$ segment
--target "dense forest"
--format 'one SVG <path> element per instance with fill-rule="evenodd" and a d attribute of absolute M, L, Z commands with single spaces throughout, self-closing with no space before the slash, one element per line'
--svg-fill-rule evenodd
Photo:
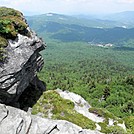
<path fill-rule="evenodd" d="M 134 56 L 134 51 L 127 49 L 121 49 L 113 47 L 114 48 L 103 48 L 95 46 L 92 46 L 87 43 L 80 42 L 66 43 L 56 41 L 52 41 L 47 40 L 48 45 L 46 50 L 42 54 L 45 60 L 45 65 L 42 71 L 38 74 L 41 79 L 45 82 L 47 86 L 47 90 L 51 89 L 55 89 L 59 88 L 63 90 L 69 90 L 81 95 L 83 97 L 93 106 L 98 108 L 102 107 L 107 109 L 119 117 L 129 116 L 130 115 L 134 115 L 134 97 L 133 99 L 134 91 L 134 65 L 133 63 L 134 59 L 133 54 Z"/>
<path fill-rule="evenodd" d="M 99 108 L 105 108 L 119 117 L 124 117 L 134 115 L 134 51 L 134 28 L 129 29 L 121 27 L 110 27 L 99 28 L 91 27 L 93 21 L 86 21 L 83 19 L 80 20 L 77 18 L 62 15 L 52 14 L 38 16 L 28 17 L 27 16 L 28 22 L 33 29 L 44 39 L 47 44 L 46 50 L 42 52 L 42 54 L 45 60 L 45 65 L 42 71 L 38 75 L 46 84 L 48 90 L 55 89 L 59 88 L 63 90 L 68 90 L 79 94 L 87 100 L 91 106 Z M 91 44 L 95 44 L 97 43 L 113 43 L 112 47 L 101 47 Z M 115 24 L 114 22 L 110 21 L 104 21 L 108 24 Z M 96 18 L 96 24 L 98 25 L 99 22 Z M 99 26 L 103 26 L 102 24 L 101 22 Z M 86 22 L 84 27 L 84 22 Z"/>
<path fill-rule="evenodd" d="M 52 21 L 48 22 L 44 22 L 46 23 L 38 26 L 40 27 L 36 28 L 36 25 L 32 24 L 31 23 L 31 27 L 36 30 L 36 32 L 40 33 L 41 36 L 47 36 L 51 39 L 55 39 L 59 40 L 63 42 L 74 42 L 78 41 L 83 42 L 103 43 L 111 43 L 120 46 L 122 46 L 123 43 L 134 38 L 134 28 L 128 29 L 120 27 L 110 28 L 97 28 L 82 26 L 74 24 L 63 24 L 55 22 L 51 22 Z"/>
<path fill-rule="evenodd" d="M 134 29 L 128 29 L 119 27 L 111 28 L 103 28 L 105 29 L 99 28 L 93 28 L 85 27 L 77 25 L 68 25 L 51 22 L 49 22 L 47 23 L 45 28 L 40 27 L 39 32 L 42 32 L 42 29 L 44 32 L 49 33 L 54 33 L 49 38 L 56 39 L 60 40 L 64 42 L 81 41 L 87 42 L 102 43 L 114 43 L 118 45 L 122 45 L 122 42 L 127 40 L 132 39 L 134 38 Z M 43 30 L 45 29 L 45 31 Z M 64 29 L 64 33 L 63 31 Z"/>
<path fill-rule="evenodd" d="M 48 14 L 40 15 L 29 17 L 27 17 L 28 22 L 31 27 L 42 37 L 48 38 L 52 40 L 54 39 L 59 40 L 62 42 L 83 42 L 97 44 L 97 43 L 102 44 L 112 43 L 116 46 L 122 46 L 127 42 L 134 39 L 134 29 L 132 21 L 133 19 L 132 14 L 134 13 L 127 13 L 130 17 L 129 19 L 125 19 L 126 17 L 121 17 L 125 14 L 125 16 L 126 16 L 126 13 L 121 14 L 116 14 L 118 17 L 117 21 L 112 15 L 108 18 L 112 20 L 108 20 L 107 18 L 99 19 L 94 17 L 82 16 L 69 16 L 57 14 L 49 13 Z"/>
<path fill-rule="evenodd" d="M 46 117 L 54 119 L 67 120 L 85 129 L 99 130 L 96 125 L 100 125 L 100 131 L 107 134 L 109 133 L 122 134 L 134 134 L 134 28 L 130 22 L 127 26 L 122 26 L 123 22 L 112 20 L 101 20 L 93 19 L 90 24 L 90 19 L 85 26 L 84 24 L 85 20 L 89 20 L 87 18 L 83 21 L 72 17 L 48 13 L 47 17 L 44 15 L 29 17 L 28 22 L 29 24 L 47 44 L 47 48 L 43 51 L 41 53 L 44 59 L 45 64 L 42 70 L 37 75 L 46 87 L 46 91 L 38 89 L 39 88 L 37 81 L 34 84 L 35 90 L 33 90 L 33 84 L 32 82 L 19 99 L 20 104 L 22 109 L 28 109 L 27 105 L 31 105 L 30 112 L 33 114 L 37 114 L 42 117 Z M 0 56 L 0 60 L 1 64 L 8 60 L 8 55 L 7 48 L 9 39 L 17 39 L 19 33 L 30 38 L 31 38 L 31 33 L 27 30 L 28 26 L 23 20 L 20 12 L 15 12 L 10 9 L 6 9 L 0 17 Z M 75 109 L 75 104 L 70 100 L 62 98 L 59 93 L 54 90 L 56 89 L 60 89 L 64 91 L 69 91 L 81 95 L 91 106 L 88 107 L 87 111 L 99 117 L 103 118 L 103 122 L 95 122 L 89 119 L 81 113 L 77 112 Z M 94 21 L 100 27 L 91 27 Z M 10 19 L 5 17 L 8 13 L 10 11 Z M 76 102 L 80 107 L 84 107 L 80 102 Z M 49 17 L 54 15 L 53 22 Z M 119 27 L 115 27 L 114 22 L 118 25 L 122 25 Z M 72 19 L 72 21 L 64 23 L 70 19 Z M 30 40 L 34 43 L 39 43 L 37 40 L 37 42 Z M 28 97 L 24 98 L 27 93 Z M 125 126 L 125 130 L 121 125 Z M 17 17 L 13 18 L 15 14 Z M 44 16 L 46 19 L 45 23 Z M 112 121 L 112 126 L 110 123 Z M 36 97 L 33 95 L 36 94 Z"/>

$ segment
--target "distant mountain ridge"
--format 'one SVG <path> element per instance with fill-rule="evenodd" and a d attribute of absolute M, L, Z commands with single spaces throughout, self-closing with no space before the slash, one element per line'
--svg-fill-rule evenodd
<path fill-rule="evenodd" d="M 126 12 L 122 12 L 109 15 L 106 16 L 102 19 L 107 18 L 109 20 L 121 21 L 125 21 L 126 22 L 127 21 L 129 23 L 133 21 L 134 19 L 134 11 L 124 11 Z"/>
<path fill-rule="evenodd" d="M 75 24 L 77 23 L 79 25 L 84 26 L 97 28 L 99 27 L 106 28 L 121 27 L 125 26 L 127 28 L 133 28 L 134 26 L 134 21 L 133 23 L 134 17 L 134 11 L 128 11 L 124 12 L 116 13 L 113 14 L 97 16 L 98 15 L 78 15 L 72 16 L 60 14 L 52 13 L 48 13 L 40 15 L 30 16 L 26 17 L 31 20 L 35 18 L 41 20 L 57 22 L 60 23 L 58 22 L 65 24 Z"/>
<path fill-rule="evenodd" d="M 77 17 L 81 18 L 85 18 L 89 19 L 89 18 L 101 20 L 117 22 L 121 22 L 125 24 L 127 22 L 128 23 L 130 27 L 134 27 L 133 26 L 134 23 L 132 23 L 134 19 L 134 11 L 123 11 L 125 12 L 111 13 L 113 14 L 103 15 L 77 15 Z"/>
<path fill-rule="evenodd" d="M 108 20 L 102 20 L 97 18 L 89 17 L 90 18 L 86 17 L 86 19 L 83 15 L 83 17 L 73 16 L 71 16 L 59 14 L 52 13 L 49 13 L 45 14 L 33 16 L 30 16 L 26 17 L 29 23 L 30 20 L 30 24 L 32 20 L 37 19 L 38 19 L 38 20 L 40 23 L 41 24 L 49 21 L 54 22 L 60 23 L 63 24 L 76 24 L 81 26 L 92 27 L 96 28 L 100 27 L 103 28 L 107 28 L 120 27 L 124 25 L 124 23 Z"/>
<path fill-rule="evenodd" d="M 61 15 L 53 13 L 46 13 L 48 14 L 39 15 L 28 17 L 27 18 L 29 24 L 36 32 L 42 36 L 47 36 L 52 39 L 56 39 L 60 40 L 64 42 L 79 41 L 87 42 L 100 43 L 111 43 L 122 44 L 122 42 L 132 39 L 134 39 L 134 28 L 130 28 L 128 29 L 126 25 L 121 22 L 110 20 L 104 20 L 96 19 L 92 18 L 92 19 L 77 17 L 79 16 L 73 16 Z"/>

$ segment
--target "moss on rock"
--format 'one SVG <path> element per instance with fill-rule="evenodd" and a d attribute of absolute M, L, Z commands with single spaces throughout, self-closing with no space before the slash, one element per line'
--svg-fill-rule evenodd
<path fill-rule="evenodd" d="M 1 7 L 0 8 L 0 17 L 12 15 L 12 16 L 16 16 L 21 17 L 22 15 L 22 13 L 18 11 L 11 8 Z"/>
<path fill-rule="evenodd" d="M 5 59 L 6 55 L 5 56 L 6 53 L 5 48 L 8 44 L 7 40 L 4 38 L 0 36 L 0 61 L 3 61 Z"/>
<path fill-rule="evenodd" d="M 4 46 L 5 48 L 8 44 L 7 39 L 14 39 L 16 38 L 18 33 L 22 34 L 26 36 L 30 36 L 30 34 L 27 29 L 28 26 L 23 17 L 22 13 L 18 11 L 11 8 L 1 7 L 0 8 L 0 42 L 1 40 L 0 47 L 0 61 L 3 61 L 4 60 L 6 56 L 5 55 L 5 51 Z"/>
<path fill-rule="evenodd" d="M 28 26 L 24 20 L 22 13 L 19 12 L 19 11 L 9 8 L 1 7 L 0 10 L 0 35 L 2 35 L 6 38 L 11 38 L 11 39 L 16 37 L 18 33 L 26 35 L 28 35 L 27 26 Z"/>
<path fill-rule="evenodd" d="M 66 120 L 71 122 L 85 129 L 95 129 L 96 127 L 94 122 L 86 117 L 79 113 L 74 110 L 74 103 L 72 101 L 64 99 L 55 91 L 47 91 L 46 93 L 45 91 L 38 101 L 33 107 L 32 110 L 32 114 L 42 113 L 44 117 L 48 117 L 48 116 L 51 111 L 52 115 L 52 119 L 57 119 Z"/>
<path fill-rule="evenodd" d="M 109 123 L 109 119 L 112 119 L 116 121 L 117 122 L 122 124 L 123 122 L 123 120 L 115 116 L 115 115 L 103 108 L 99 108 L 91 107 L 93 108 L 89 108 L 89 112 L 93 113 L 99 116 L 104 118 L 105 119 L 105 123 L 108 124 Z"/>
<path fill-rule="evenodd" d="M 130 134 L 134 134 L 134 116 L 129 116 L 124 118 L 125 124 L 126 128 L 127 126 L 127 130 Z"/>
<path fill-rule="evenodd" d="M 125 132 L 125 130 L 121 127 L 116 125 L 112 126 L 108 126 L 105 122 L 99 122 L 101 123 L 97 123 L 101 126 L 101 132 L 107 134 L 127 134 L 127 132 Z"/>
<path fill-rule="evenodd" d="M 2 47 L 6 47 L 8 44 L 7 40 L 1 36 L 0 37 L 0 49 Z"/>

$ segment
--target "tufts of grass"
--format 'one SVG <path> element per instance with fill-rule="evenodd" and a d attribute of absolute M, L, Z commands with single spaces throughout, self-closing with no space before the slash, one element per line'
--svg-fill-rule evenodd
<path fill-rule="evenodd" d="M 129 117 L 125 117 L 124 119 L 127 130 L 130 134 L 134 134 L 134 116 L 127 116 Z"/>
<path fill-rule="evenodd" d="M 12 16 L 16 16 L 21 17 L 22 15 L 22 13 L 18 11 L 11 8 L 1 7 L 0 8 L 0 17 L 12 15 Z"/>
<path fill-rule="evenodd" d="M 27 24 L 24 20 L 22 13 L 18 11 L 11 8 L 1 7 L 0 8 L 0 61 L 4 61 L 4 60 L 6 56 L 5 55 L 6 52 L 4 48 L 5 47 L 8 45 L 7 39 L 14 39 L 16 38 L 18 33 L 22 34 L 26 36 L 30 36 L 30 34 L 27 29 L 28 25 Z"/>
<path fill-rule="evenodd" d="M 99 122 L 101 123 L 97 123 L 101 126 L 101 132 L 107 134 L 127 134 L 127 132 L 125 132 L 125 130 L 121 127 L 116 125 L 112 126 L 108 126 L 105 122 Z"/>
<path fill-rule="evenodd" d="M 0 49 L 2 47 L 6 47 L 8 44 L 7 40 L 3 37 L 1 35 L 0 37 Z"/>
<path fill-rule="evenodd" d="M 5 59 L 6 55 L 5 47 L 9 44 L 8 43 L 6 39 L 0 36 L 0 61 L 3 61 Z"/>
<path fill-rule="evenodd" d="M 89 108 L 89 112 L 96 114 L 99 116 L 104 118 L 105 120 L 105 122 L 108 126 L 109 120 L 109 119 L 113 119 L 115 121 L 119 123 L 123 123 L 123 120 L 115 116 L 115 115 L 103 108 L 99 108 L 91 107 L 93 108 Z"/>
<path fill-rule="evenodd" d="M 129 131 L 126 132 L 123 128 L 117 125 L 118 124 L 122 124 L 123 122 L 123 120 L 117 117 L 110 112 L 103 108 L 95 108 L 93 107 L 89 109 L 89 112 L 96 114 L 99 116 L 104 118 L 105 119 L 104 122 L 100 122 L 98 123 L 101 127 L 101 132 L 105 133 L 106 134 L 110 134 L 108 133 L 112 134 L 110 133 L 117 134 L 129 134 Z M 113 119 L 114 123 L 114 124 L 113 126 L 109 126 L 109 119 Z M 129 123 L 128 121 L 128 126 L 130 126 Z"/>
<path fill-rule="evenodd" d="M 0 35 L 5 36 L 3 37 L 12 39 L 16 37 L 18 33 L 23 34 L 27 36 L 29 35 L 27 28 L 28 26 L 26 22 L 24 20 L 22 13 L 16 10 L 9 8 L 4 7 L 0 7 Z"/>
<path fill-rule="evenodd" d="M 75 124 L 83 128 L 84 129 L 94 129 L 96 128 L 95 123 L 86 117 L 81 114 L 80 114 L 74 110 L 74 103 L 69 100 L 64 99 L 55 91 L 46 91 L 48 92 L 44 92 L 43 94 L 37 102 L 33 107 L 32 110 L 32 114 L 42 113 L 44 117 L 48 117 L 50 111 L 52 114 L 52 119 L 55 119 L 66 120 Z M 51 112 L 50 110 L 51 108 Z"/>

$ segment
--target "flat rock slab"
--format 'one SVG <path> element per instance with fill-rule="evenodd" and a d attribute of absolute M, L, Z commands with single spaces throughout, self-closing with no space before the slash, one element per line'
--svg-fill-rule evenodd
<path fill-rule="evenodd" d="M 80 127 L 74 124 L 67 121 L 61 120 L 54 120 L 42 118 L 34 115 L 31 115 L 19 109 L 4 105 L 5 104 L 0 104 L 0 113 L 1 111 L 0 118 L 0 133 L 3 134 L 101 134 L 101 133 L 95 130 L 89 130 L 83 129 Z"/>

